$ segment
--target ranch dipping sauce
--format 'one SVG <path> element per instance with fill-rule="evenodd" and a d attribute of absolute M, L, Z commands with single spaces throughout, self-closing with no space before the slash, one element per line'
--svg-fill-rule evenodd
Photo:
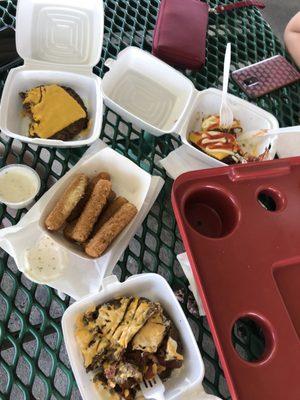
<path fill-rule="evenodd" d="M 60 277 L 65 266 L 65 261 L 64 256 L 59 250 L 55 242 L 48 236 L 43 236 L 33 247 L 26 249 L 25 254 L 25 268 L 24 272 L 29 278 L 39 283 L 45 283 L 50 282 L 59 278 Z"/>
<path fill-rule="evenodd" d="M 40 179 L 36 172 L 32 169 L 26 166 L 13 164 L 15 165 L 10 165 L 0 170 L 0 201 L 12 208 L 22 208 L 26 206 L 33 200 L 35 196 L 38 192 L 40 187 Z"/>

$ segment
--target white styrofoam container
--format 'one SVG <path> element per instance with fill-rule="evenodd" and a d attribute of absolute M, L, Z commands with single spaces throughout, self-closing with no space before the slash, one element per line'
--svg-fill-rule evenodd
<path fill-rule="evenodd" d="M 188 146 L 188 150 L 193 156 L 202 159 L 200 160 L 211 166 L 224 166 L 226 164 L 195 148 L 188 140 L 189 133 L 194 130 L 199 130 L 202 119 L 212 114 L 219 114 L 221 103 L 222 91 L 212 88 L 198 92 L 195 98 L 195 101 L 192 107 L 190 117 L 183 123 L 179 132 L 183 143 Z M 228 93 L 228 98 L 234 117 L 240 121 L 244 132 L 253 131 L 261 129 L 269 129 L 279 127 L 278 122 L 274 116 L 261 108 L 251 103 Z M 262 154 L 267 146 L 271 145 L 268 160 L 274 159 L 276 152 L 277 136 L 264 138 L 266 140 L 260 140 L 256 149 L 257 154 Z"/>
<path fill-rule="evenodd" d="M 135 47 L 128 47 L 119 53 L 116 61 L 108 59 L 105 64 L 109 69 L 102 80 L 102 87 L 105 104 L 120 115 L 126 120 L 147 131 L 157 136 L 174 133 L 179 135 L 187 146 L 194 157 L 198 158 L 203 162 L 212 166 L 221 166 L 226 164 L 194 148 L 188 141 L 188 134 L 193 129 L 199 129 L 201 118 L 219 113 L 221 101 L 221 91 L 211 88 L 201 91 L 196 90 L 191 81 L 182 74 L 149 53 Z M 229 99 L 235 118 L 240 119 L 244 131 L 267 128 L 278 128 L 278 122 L 273 115 L 254 105 L 233 95 L 229 95 Z M 276 138 L 268 137 L 261 145 L 262 151 L 271 143 L 271 149 L 268 159 L 273 159 L 276 152 Z"/>
<path fill-rule="evenodd" d="M 46 146 L 65 147 L 78 147 L 90 144 L 98 138 L 101 129 L 102 119 L 103 103 L 100 78 L 93 73 L 92 69 L 98 62 L 101 55 L 103 36 L 104 17 L 102 0 L 50 0 L 18 0 L 16 23 L 16 44 L 18 53 L 24 60 L 24 66 L 12 69 L 9 73 L 4 87 L 0 109 L 0 128 L 7 136 L 29 143 Z M 28 137 L 29 118 L 22 117 L 22 103 L 19 93 L 39 85 L 53 83 L 68 86 L 75 90 L 83 100 L 88 110 L 90 125 L 87 134 L 69 141 Z"/>
<path fill-rule="evenodd" d="M 70 306 L 65 312 L 62 319 L 62 326 L 64 338 L 70 362 L 73 372 L 81 394 L 84 400 L 93 400 L 97 398 L 104 400 L 104 397 L 99 395 L 92 380 L 93 373 L 86 373 L 81 353 L 76 341 L 75 332 L 76 320 L 79 314 L 84 313 L 90 306 L 102 304 L 119 296 L 142 296 L 154 301 L 159 301 L 176 326 L 181 336 L 184 353 L 184 362 L 182 367 L 179 371 L 174 371 L 173 376 L 165 382 L 166 391 L 165 396 L 166 400 L 184 399 L 184 393 L 188 391 L 190 393 L 201 385 L 204 375 L 204 365 L 193 333 L 180 305 L 166 280 L 157 274 L 148 273 L 130 277 L 124 283 L 120 283 L 115 276 L 110 276 L 104 279 L 103 284 L 103 288 L 99 293 L 86 297 Z M 213 398 L 203 392 L 203 394 L 194 398 L 199 400 Z"/>
<path fill-rule="evenodd" d="M 103 78 L 102 87 L 105 103 L 125 119 L 135 124 L 141 128 L 157 136 L 164 134 L 169 134 L 178 131 L 180 122 L 188 112 L 188 108 L 193 100 L 194 87 L 191 81 L 182 74 L 176 70 L 149 53 L 135 47 L 130 46 L 119 53 L 116 61 L 110 59 L 106 60 L 105 65 L 110 69 Z"/>

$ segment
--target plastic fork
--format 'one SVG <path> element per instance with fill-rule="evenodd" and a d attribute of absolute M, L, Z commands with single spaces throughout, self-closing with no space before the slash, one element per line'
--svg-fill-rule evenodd
<path fill-rule="evenodd" d="M 144 381 L 140 383 L 140 387 L 145 398 L 146 399 L 160 400 L 164 400 L 165 398 L 164 394 L 165 390 L 165 388 L 161 380 L 157 374 L 153 379 L 149 380 L 144 380 Z"/>
<path fill-rule="evenodd" d="M 237 137 L 239 141 L 241 141 L 250 140 L 254 138 L 260 137 L 263 138 L 280 135 L 282 137 L 283 135 L 287 135 L 296 134 L 300 135 L 300 125 L 296 125 L 298 126 L 284 127 L 285 128 L 264 129 L 253 131 L 246 132 Z"/>
<path fill-rule="evenodd" d="M 220 126 L 223 128 L 229 128 L 232 126 L 233 120 L 233 115 L 232 111 L 228 102 L 228 98 L 227 94 L 228 90 L 228 85 L 230 68 L 231 58 L 231 43 L 228 43 L 226 47 L 226 48 L 223 71 L 223 85 L 221 105 L 220 112 Z"/>

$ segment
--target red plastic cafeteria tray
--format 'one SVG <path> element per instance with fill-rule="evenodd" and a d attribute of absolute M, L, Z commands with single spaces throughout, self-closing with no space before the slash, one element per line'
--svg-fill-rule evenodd
<path fill-rule="evenodd" d="M 260 163 L 254 163 L 192 172 L 181 175 L 173 184 L 172 203 L 177 221 L 192 268 L 233 399 L 244 400 L 300 400 L 300 394 L 300 304 L 300 157 Z M 263 354 L 257 362 L 244 361 L 236 351 L 232 343 L 232 330 L 236 321 L 243 317 L 250 318 L 263 330 L 266 346 Z M 270 211 L 262 206 L 258 199 L 263 195 L 273 199 L 275 211 Z"/>

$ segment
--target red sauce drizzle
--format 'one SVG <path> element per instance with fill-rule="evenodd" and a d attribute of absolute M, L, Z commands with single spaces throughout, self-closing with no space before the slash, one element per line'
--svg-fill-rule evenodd
<path fill-rule="evenodd" d="M 204 132 L 197 132 L 193 133 L 199 135 L 199 140 L 197 141 L 197 145 L 202 148 L 205 149 L 216 150 L 214 149 L 221 150 L 226 150 L 234 152 L 236 149 L 237 144 L 235 136 L 233 134 L 222 132 L 218 132 L 214 131 L 213 133 L 211 132 L 206 131 Z M 211 140 L 214 140 L 212 143 Z M 214 141 L 216 140 L 220 140 L 218 141 Z"/>

